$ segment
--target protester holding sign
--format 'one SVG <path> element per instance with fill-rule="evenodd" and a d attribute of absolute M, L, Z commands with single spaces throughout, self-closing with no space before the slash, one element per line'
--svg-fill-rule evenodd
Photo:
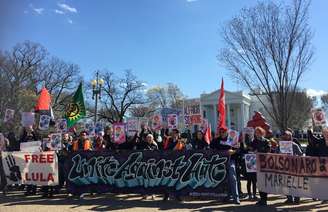
<path fill-rule="evenodd" d="M 32 141 L 37 141 L 41 138 L 40 137 L 34 130 L 32 126 L 27 126 L 29 127 L 24 127 L 23 130 L 22 134 L 20 138 L 20 143 L 22 143 Z M 34 185 L 27 185 L 25 194 L 26 196 L 31 195 L 35 195 L 37 190 L 37 187 Z"/>
<path fill-rule="evenodd" d="M 220 129 L 219 127 L 219 132 L 218 137 L 211 141 L 210 146 L 213 149 L 221 150 L 225 150 L 228 151 L 231 156 L 231 157 L 227 165 L 228 165 L 228 173 L 229 191 L 229 195 L 226 200 L 230 202 L 231 200 L 231 195 L 233 199 L 232 203 L 240 205 L 238 204 L 240 204 L 238 188 L 237 180 L 236 167 L 235 163 L 236 159 L 236 149 L 228 145 L 227 144 L 226 146 L 228 137 L 227 130 L 226 128 L 221 127 Z"/>
<path fill-rule="evenodd" d="M 158 145 L 156 143 L 152 134 L 148 134 L 146 137 L 146 139 L 147 145 L 146 145 L 144 150 L 152 151 L 157 150 L 158 150 Z M 149 195 L 143 195 L 143 198 L 141 199 L 146 200 L 148 196 Z M 155 196 L 153 195 L 151 195 L 152 200 L 156 199 L 155 198 Z"/>
<path fill-rule="evenodd" d="M 256 153 L 269 153 L 270 151 L 269 141 L 265 138 L 266 131 L 262 128 L 260 127 L 256 127 L 255 130 L 255 137 L 253 141 L 250 149 Z M 267 205 L 267 193 L 263 192 L 260 191 L 260 198 L 261 198 L 256 204 L 261 206 L 262 205 Z"/>
<path fill-rule="evenodd" d="M 291 131 L 285 130 L 281 138 L 284 141 L 290 141 L 292 145 L 292 155 L 302 156 L 303 153 L 302 152 L 297 143 L 294 142 L 293 139 Z M 288 195 L 285 203 L 290 204 L 294 203 L 295 204 L 299 204 L 300 202 L 300 197 L 296 197 Z"/>
<path fill-rule="evenodd" d="M 8 151 L 19 151 L 20 147 L 20 142 L 16 137 L 15 133 L 12 131 L 8 133 L 7 137 L 9 142 L 9 146 L 7 148 Z"/>
<path fill-rule="evenodd" d="M 35 141 L 40 140 L 40 137 L 38 133 L 34 131 L 33 127 L 31 126 L 27 127 L 25 127 L 24 126 L 23 131 L 20 138 L 20 143 L 31 141 Z"/>
<path fill-rule="evenodd" d="M 52 186 L 45 185 L 47 186 L 42 186 L 41 189 L 42 193 L 43 191 L 42 197 L 52 197 L 54 192 L 54 187 Z M 45 152 L 47 152 L 51 150 L 49 147 L 45 146 L 43 150 Z"/>
<path fill-rule="evenodd" d="M 64 185 L 66 180 L 65 176 L 64 165 L 67 157 L 72 151 L 73 141 L 72 141 L 73 139 L 68 132 L 67 132 L 62 135 L 62 150 L 57 152 L 58 160 L 58 167 L 59 181 L 58 192 Z"/>
<path fill-rule="evenodd" d="M 328 138 L 328 130 L 327 128 L 323 128 L 322 132 L 322 136 L 319 137 L 314 135 L 312 131 L 313 130 L 308 130 L 308 145 L 306 149 L 306 155 L 309 156 L 316 156 L 327 157 L 328 155 L 328 144 L 327 146 Z M 323 203 L 327 203 L 327 201 L 323 201 Z"/>
<path fill-rule="evenodd" d="M 171 133 L 171 136 L 167 137 L 167 144 L 165 144 L 165 149 L 163 150 L 182 150 L 182 145 L 179 140 L 180 138 L 180 134 L 179 130 L 175 129 L 173 129 Z M 167 192 L 164 193 L 163 201 L 165 201 L 169 200 L 170 194 Z M 182 202 L 182 200 L 177 192 L 176 194 L 175 192 L 175 198 L 180 202 Z"/>
<path fill-rule="evenodd" d="M 114 142 L 113 137 L 113 128 L 111 126 L 107 126 L 105 129 L 105 133 L 104 138 L 105 148 L 108 150 L 116 150 L 118 148 L 118 144 Z"/>
<path fill-rule="evenodd" d="M 257 179 L 256 174 L 256 170 L 255 170 L 253 164 L 255 159 L 255 169 L 256 169 L 256 155 L 252 150 L 252 146 L 253 136 L 250 135 L 245 133 L 244 136 L 243 141 L 245 141 L 241 143 L 241 150 L 244 155 L 245 171 L 245 175 L 247 182 L 246 186 L 247 188 L 247 192 L 249 200 L 255 200 L 257 199 L 256 194 L 257 186 L 256 188 Z M 252 156 L 255 155 L 255 158 Z"/>
<path fill-rule="evenodd" d="M 317 136 L 313 135 L 313 134 L 312 130 L 309 130 L 308 133 L 309 144 L 306 151 L 306 155 L 313 156 L 327 157 L 328 155 L 328 128 L 323 128 L 322 133 L 322 137 Z"/>
<path fill-rule="evenodd" d="M 171 133 L 171 136 L 168 137 L 167 143 L 165 149 L 166 150 L 172 150 L 177 149 L 177 146 L 180 145 L 179 142 L 180 137 L 180 133 L 179 130 L 175 129 L 173 129 Z"/>

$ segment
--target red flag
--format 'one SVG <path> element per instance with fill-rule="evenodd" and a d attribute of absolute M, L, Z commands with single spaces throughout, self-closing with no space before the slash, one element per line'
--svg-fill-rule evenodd
<path fill-rule="evenodd" d="M 226 120 L 225 103 L 224 83 L 223 78 L 222 77 L 221 85 L 220 94 L 218 101 L 218 115 L 217 132 L 218 132 L 220 128 L 227 129 L 226 124 Z"/>
<path fill-rule="evenodd" d="M 50 113 L 50 106 L 51 100 L 50 95 L 48 91 L 45 87 L 43 87 L 40 93 L 40 94 L 39 98 L 35 107 L 35 112 L 49 111 Z"/>
<path fill-rule="evenodd" d="M 209 123 L 207 126 L 207 128 L 205 132 L 204 138 L 207 143 L 210 144 L 211 140 L 212 140 L 211 135 L 211 127 Z"/>

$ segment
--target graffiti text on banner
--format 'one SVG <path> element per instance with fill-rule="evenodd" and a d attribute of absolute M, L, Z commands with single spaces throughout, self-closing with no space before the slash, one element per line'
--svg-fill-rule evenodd
<path fill-rule="evenodd" d="M 99 192 L 105 192 L 109 191 L 117 193 L 137 192 L 138 193 L 163 193 L 164 189 L 169 192 L 184 194 L 188 194 L 192 192 L 207 193 L 218 193 L 222 194 L 226 193 L 227 183 L 227 162 L 230 158 L 226 152 L 208 151 L 189 151 L 183 152 L 171 151 L 167 152 L 147 151 L 142 151 L 124 152 L 117 153 L 111 152 L 79 152 L 70 156 L 68 163 L 66 165 L 68 184 L 68 190 L 72 193 L 82 193 L 95 190 Z"/>

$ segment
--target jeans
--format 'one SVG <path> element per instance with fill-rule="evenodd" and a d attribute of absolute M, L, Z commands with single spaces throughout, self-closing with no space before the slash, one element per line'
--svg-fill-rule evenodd
<path fill-rule="evenodd" d="M 239 197 L 237 181 L 236 169 L 235 165 L 235 161 L 233 159 L 229 159 L 231 160 L 228 163 L 228 178 L 229 188 L 230 192 L 229 192 L 232 196 L 234 200 L 239 202 Z"/>

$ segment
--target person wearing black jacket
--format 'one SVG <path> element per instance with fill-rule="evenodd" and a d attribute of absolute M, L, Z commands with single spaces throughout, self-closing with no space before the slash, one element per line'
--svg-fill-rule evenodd
<path fill-rule="evenodd" d="M 192 140 L 192 148 L 196 150 L 202 150 L 207 149 L 209 148 L 209 144 L 205 141 L 203 132 L 200 129 L 198 132 L 197 130 L 196 138 Z"/>
<path fill-rule="evenodd" d="M 112 127 L 106 127 L 105 131 L 105 135 L 103 136 L 105 145 L 105 148 L 108 150 L 117 150 L 118 148 L 118 144 L 114 143 L 113 138 L 113 132 Z"/>
<path fill-rule="evenodd" d="M 210 145 L 211 149 L 222 150 L 228 151 L 229 155 L 230 155 L 230 159 L 227 165 L 228 167 L 228 174 L 229 190 L 229 194 L 228 199 L 230 202 L 230 197 L 231 195 L 233 199 L 233 203 L 238 205 L 240 204 L 238 188 L 237 181 L 236 169 L 235 162 L 237 158 L 236 157 L 236 149 L 235 149 L 230 146 L 222 144 L 222 141 L 227 141 L 228 136 L 227 133 L 227 129 L 225 128 L 220 128 L 219 131 L 219 135 L 218 137 L 213 139 Z"/>
<path fill-rule="evenodd" d="M 158 150 L 158 146 L 154 139 L 154 136 L 152 134 L 148 134 L 146 137 L 146 145 L 144 146 L 144 150 L 149 151 L 154 151 Z M 148 196 L 147 195 L 143 195 L 143 198 L 141 199 L 146 200 Z M 151 195 L 152 200 L 156 199 L 155 198 L 155 196 L 153 195 Z"/>
<path fill-rule="evenodd" d="M 287 129 L 282 135 L 281 138 L 282 141 L 292 141 L 292 143 L 293 155 L 302 156 L 303 154 L 303 153 L 299 145 L 294 140 L 293 135 L 291 131 Z M 286 199 L 285 203 L 290 204 L 299 204 L 300 202 L 300 197 L 295 196 L 287 195 L 287 201 Z"/>
<path fill-rule="evenodd" d="M 17 140 L 14 132 L 9 132 L 7 136 L 7 137 L 9 141 L 9 145 L 7 149 L 9 151 L 19 151 L 20 149 L 20 144 L 18 138 Z"/>
<path fill-rule="evenodd" d="M 168 143 L 165 149 L 163 150 L 168 151 L 170 151 L 177 150 L 176 146 L 178 146 L 179 141 L 181 138 L 180 139 L 180 134 L 179 130 L 175 129 L 173 129 L 171 133 L 171 136 L 169 136 L 168 141 Z M 165 190 L 164 193 L 163 201 L 165 201 L 169 200 L 170 194 L 169 192 Z M 180 202 L 184 202 L 183 201 L 180 196 L 179 193 L 175 193 L 174 195 L 176 200 Z"/>
<path fill-rule="evenodd" d="M 322 131 L 322 136 L 315 136 L 310 128 L 307 133 L 308 133 L 308 142 L 309 144 L 306 149 L 306 154 L 307 156 L 326 157 L 328 156 L 328 128 L 323 128 Z M 328 200 L 324 200 L 323 202 L 322 200 L 322 204 L 326 204 Z"/>
<path fill-rule="evenodd" d="M 311 156 L 327 157 L 328 155 L 328 128 L 323 128 L 322 132 L 322 136 L 320 137 L 313 135 L 313 134 L 312 130 L 308 130 L 308 138 L 309 144 L 306 150 L 306 155 Z"/>
<path fill-rule="evenodd" d="M 270 151 L 269 141 L 265 138 L 265 135 L 266 133 L 264 129 L 260 127 L 256 127 L 255 130 L 255 137 L 251 145 L 252 150 L 256 153 L 269 153 Z M 256 203 L 256 205 L 263 206 L 267 205 L 267 193 L 259 191 L 261 199 Z"/>
<path fill-rule="evenodd" d="M 22 134 L 19 141 L 20 141 L 20 143 L 32 141 L 36 141 L 41 140 L 40 136 L 34 130 L 32 126 L 26 128 L 24 126 Z M 27 185 L 25 194 L 26 196 L 31 195 L 35 195 L 37 190 L 37 186 L 33 185 Z"/>
<path fill-rule="evenodd" d="M 23 130 L 22 134 L 19 141 L 20 141 L 20 143 L 32 141 L 36 141 L 40 140 L 40 138 L 39 134 L 35 131 L 34 130 L 32 126 L 27 128 L 24 127 Z"/>
<path fill-rule="evenodd" d="M 247 182 L 246 186 L 247 186 L 248 199 L 251 200 L 256 200 L 256 194 L 257 186 L 256 188 L 257 179 L 256 172 L 247 172 L 245 169 L 245 175 Z M 251 146 L 252 144 L 252 140 L 248 134 L 245 134 L 244 142 L 241 142 L 241 145 L 242 153 L 245 154 L 253 153 L 253 150 Z M 246 164 L 244 165 L 246 166 Z M 246 167 L 244 168 L 246 169 Z"/>

